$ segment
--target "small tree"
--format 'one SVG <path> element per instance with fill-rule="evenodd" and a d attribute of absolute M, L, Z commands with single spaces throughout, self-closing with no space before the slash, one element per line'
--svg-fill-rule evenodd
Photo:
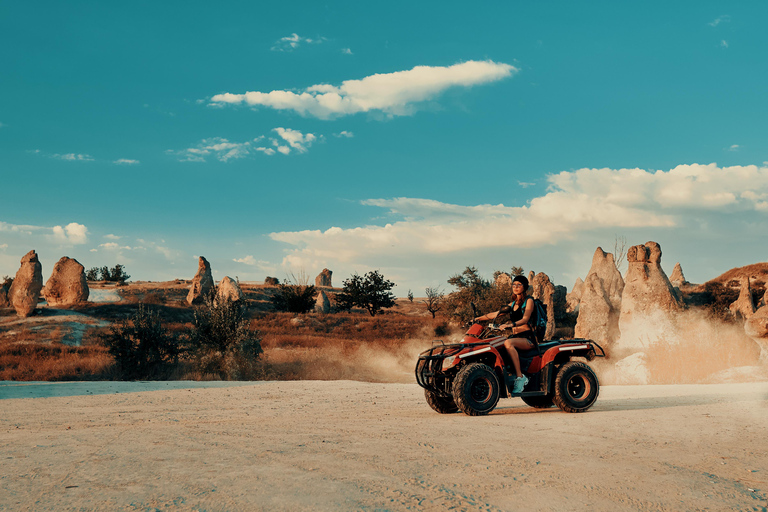
<path fill-rule="evenodd" d="M 258 331 L 251 329 L 245 305 L 238 301 L 232 301 L 229 297 L 215 301 L 208 299 L 202 306 L 196 307 L 190 338 L 190 348 L 199 370 L 204 374 L 214 374 L 223 379 L 252 379 L 258 372 L 257 361 L 263 352 Z"/>
<path fill-rule="evenodd" d="M 407 295 L 407 299 L 412 303 L 414 299 L 414 297 L 412 292 L 409 288 Z"/>
<path fill-rule="evenodd" d="M 4 275 L 0 281 L 0 287 L 4 287 L 8 290 L 9 290 L 14 280 L 15 279 L 7 275 Z"/>
<path fill-rule="evenodd" d="M 124 271 L 124 267 L 118 263 L 113 268 L 110 273 L 110 277 L 109 280 L 117 283 L 122 284 L 131 277 Z"/>
<path fill-rule="evenodd" d="M 343 282 L 343 290 L 336 295 L 336 301 L 339 308 L 343 310 L 352 308 L 356 306 L 364 308 L 373 316 L 382 309 L 395 306 L 395 297 L 390 291 L 395 285 L 392 281 L 386 280 L 382 274 L 377 271 L 368 272 L 365 276 L 361 276 L 356 273 L 354 275 Z"/>
<path fill-rule="evenodd" d="M 427 287 L 425 291 L 427 299 L 422 301 L 426 304 L 427 311 L 429 311 L 432 315 L 433 319 L 435 318 L 438 311 L 442 309 L 444 295 L 442 291 L 437 287 Z"/>
<path fill-rule="evenodd" d="M 111 275 L 109 267 L 105 266 L 104 266 L 99 269 L 101 280 L 102 281 L 106 282 L 111 281 Z"/>
<path fill-rule="evenodd" d="M 178 338 L 163 327 L 159 314 L 150 310 L 143 304 L 139 304 L 137 311 L 127 319 L 114 326 L 105 334 L 100 335 L 101 340 L 105 343 L 109 352 L 115 359 L 118 372 L 122 377 L 127 379 L 156 378 L 161 376 L 164 371 L 177 362 L 178 356 L 181 351 Z"/>
<path fill-rule="evenodd" d="M 86 279 L 89 281 L 95 281 L 99 280 L 99 268 L 97 267 L 93 267 L 91 268 L 85 272 Z"/>
<path fill-rule="evenodd" d="M 614 262 L 617 269 L 621 273 L 623 265 L 627 255 L 627 244 L 626 237 L 622 236 L 615 235 L 614 242 L 614 252 L 613 250 Z"/>

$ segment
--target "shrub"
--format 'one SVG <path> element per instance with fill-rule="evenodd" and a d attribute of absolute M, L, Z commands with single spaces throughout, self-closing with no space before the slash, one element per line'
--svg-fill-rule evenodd
<path fill-rule="evenodd" d="M 135 313 L 112 328 L 105 334 L 99 336 L 107 347 L 110 354 L 114 357 L 118 375 L 125 379 L 160 378 L 177 362 L 181 349 L 179 337 L 164 328 L 159 314 L 149 309 L 144 304 L 140 304 Z"/>
<path fill-rule="evenodd" d="M 256 378 L 260 370 L 258 360 L 263 351 L 258 331 L 251 329 L 246 313 L 246 306 L 240 302 L 226 298 L 216 301 L 208 300 L 196 309 L 189 341 L 189 347 L 199 372 L 204 375 L 213 374 L 223 379 L 231 379 L 244 380 Z"/>
<path fill-rule="evenodd" d="M 306 313 L 310 311 L 314 308 L 317 293 L 314 285 L 290 284 L 290 283 L 277 284 L 278 289 L 271 298 L 272 305 L 279 311 L 298 313 Z"/>
<path fill-rule="evenodd" d="M 366 309 L 373 316 L 382 309 L 387 308 L 392 308 L 395 304 L 395 297 L 390 291 L 396 284 L 384 278 L 384 276 L 377 271 L 371 271 L 364 276 L 360 276 L 356 273 L 350 278 L 343 282 L 343 290 L 335 296 L 339 308 L 343 310 L 348 310 L 356 306 Z"/>
<path fill-rule="evenodd" d="M 99 280 L 99 275 L 100 271 L 98 267 L 93 267 L 91 268 L 85 272 L 86 279 L 89 281 L 95 281 Z"/>

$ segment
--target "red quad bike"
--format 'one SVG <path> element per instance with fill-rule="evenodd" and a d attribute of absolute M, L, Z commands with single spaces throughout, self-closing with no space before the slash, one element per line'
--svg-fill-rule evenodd
<path fill-rule="evenodd" d="M 584 412 L 594 404 L 599 392 L 598 378 L 590 366 L 572 358 L 584 358 L 589 361 L 597 357 L 605 357 L 605 351 L 595 341 L 584 339 L 563 339 L 534 344 L 534 349 L 519 352 L 521 369 L 530 380 L 521 393 L 513 393 L 514 372 L 512 362 L 503 342 L 509 337 L 494 322 L 484 326 L 476 322 L 471 324 L 461 342 L 456 344 L 446 344 L 441 341 L 434 342 L 433 347 L 420 354 L 415 371 L 418 384 L 425 389 L 426 402 L 438 413 L 453 413 L 459 410 L 471 416 L 488 414 L 495 408 L 500 398 L 519 396 L 526 404 L 535 408 L 548 408 L 556 405 L 565 412 Z M 511 313 L 511 307 L 504 306 L 498 316 Z"/>

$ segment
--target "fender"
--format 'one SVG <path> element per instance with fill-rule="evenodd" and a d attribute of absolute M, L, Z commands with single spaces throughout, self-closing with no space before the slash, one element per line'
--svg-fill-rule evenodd
<path fill-rule="evenodd" d="M 583 357 L 587 357 L 592 350 L 592 346 L 588 343 L 581 343 L 577 344 L 565 344 L 551 348 L 544 353 L 541 359 L 538 369 L 544 367 L 548 364 L 554 361 L 558 354 L 563 352 L 567 352 L 569 356 Z M 535 364 L 536 359 L 531 365 Z"/>

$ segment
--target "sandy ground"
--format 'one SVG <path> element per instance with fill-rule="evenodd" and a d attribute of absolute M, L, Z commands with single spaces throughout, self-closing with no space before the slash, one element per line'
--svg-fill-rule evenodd
<path fill-rule="evenodd" d="M 376 384 L 345 381 L 305 381 L 245 383 L 0 383 L 0 510 L 489 510 L 768 510 L 768 383 L 659 386 L 604 386 L 595 407 L 582 415 L 528 408 L 518 399 L 504 399 L 490 416 L 440 415 L 428 408 L 416 384 Z"/>

